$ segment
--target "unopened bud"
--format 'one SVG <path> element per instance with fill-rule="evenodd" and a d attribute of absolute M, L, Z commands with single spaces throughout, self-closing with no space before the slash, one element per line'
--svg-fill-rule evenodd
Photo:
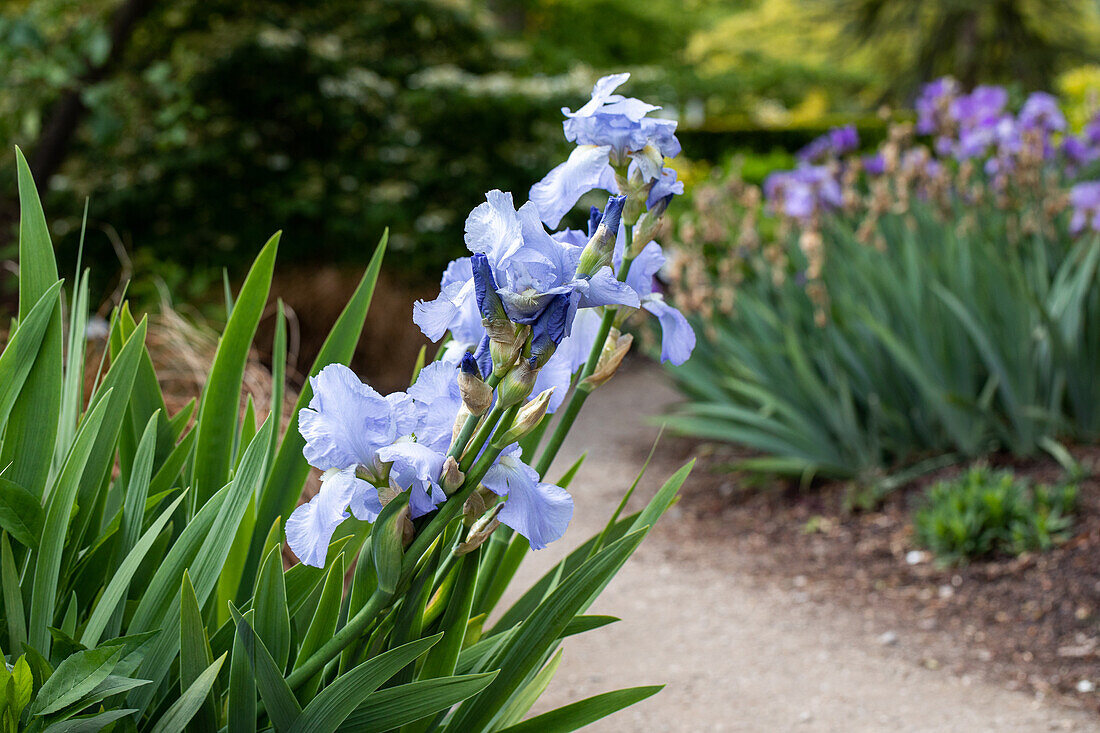
<path fill-rule="evenodd" d="M 458 384 L 464 405 L 471 414 L 479 416 L 485 413 L 491 405 L 493 397 L 493 389 L 482 380 L 479 366 L 471 353 L 467 352 L 463 355 L 458 378 Z"/>
<path fill-rule="evenodd" d="M 624 205 L 627 200 L 627 196 L 611 196 L 608 201 L 602 219 L 581 254 L 577 270 L 577 275 L 591 275 L 596 273 L 601 267 L 611 265 Z"/>
<path fill-rule="evenodd" d="M 663 203 L 656 204 L 653 208 L 641 215 L 634 229 L 631 245 L 626 254 L 627 259 L 633 259 L 637 257 L 645 246 L 656 239 L 661 227 L 663 213 L 667 206 L 667 199 L 662 199 Z"/>
<path fill-rule="evenodd" d="M 632 153 L 631 157 L 636 165 L 628 181 L 624 183 L 620 181 L 620 192 L 628 196 L 622 218 L 627 225 L 634 225 L 647 209 L 647 202 L 650 191 L 655 181 L 661 177 L 664 161 L 664 157 L 660 150 L 652 144 L 647 144 L 642 150 Z"/>
<path fill-rule="evenodd" d="M 465 479 L 465 474 L 460 470 L 458 462 L 453 456 L 448 456 L 443 464 L 441 476 L 441 486 L 448 495 L 452 493 L 460 487 Z"/>
<path fill-rule="evenodd" d="M 613 328 L 609 334 L 593 373 L 578 385 L 578 389 L 589 392 L 610 380 L 616 373 L 623 359 L 632 345 L 633 338 L 631 334 L 620 335 L 619 330 Z"/>
<path fill-rule="evenodd" d="M 463 514 L 465 518 L 466 525 L 470 527 L 484 514 L 487 508 L 483 497 L 478 490 L 468 497 L 463 506 Z"/>
<path fill-rule="evenodd" d="M 500 446 L 507 446 L 518 441 L 534 429 L 546 415 L 549 401 L 555 389 L 551 387 L 541 393 L 521 408 L 517 414 L 512 426 L 498 439 L 494 440 L 494 444 Z"/>
<path fill-rule="evenodd" d="M 465 541 L 458 545 L 452 553 L 456 556 L 462 556 L 480 547 L 500 525 L 497 516 L 503 504 L 498 504 L 493 511 L 477 520 L 470 528 Z"/>
<path fill-rule="evenodd" d="M 505 409 L 517 404 L 527 398 L 533 388 L 538 372 L 538 368 L 533 366 L 529 360 L 522 360 L 502 378 L 497 388 L 498 404 Z"/>
<path fill-rule="evenodd" d="M 398 523 L 402 533 L 402 544 L 405 549 L 411 544 L 415 537 L 415 527 L 412 521 L 409 507 L 405 506 L 401 511 L 398 517 Z"/>
<path fill-rule="evenodd" d="M 522 326 L 507 322 L 494 324 L 484 323 L 491 339 L 489 349 L 493 367 L 493 374 L 499 378 L 512 368 L 521 354 L 526 343 L 529 332 L 529 326 Z"/>
<path fill-rule="evenodd" d="M 472 416 L 470 412 L 466 407 L 465 404 L 460 406 L 452 428 L 452 445 L 457 441 L 465 425 L 467 418 Z"/>

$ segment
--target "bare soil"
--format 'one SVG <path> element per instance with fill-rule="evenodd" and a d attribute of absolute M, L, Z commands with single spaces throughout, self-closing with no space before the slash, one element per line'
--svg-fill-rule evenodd
<path fill-rule="evenodd" d="M 1100 682 L 1097 646 L 1100 491 L 1094 481 L 1082 485 L 1082 518 L 1073 541 L 1049 554 L 943 570 L 925 561 L 910 566 L 905 554 L 914 548 L 908 534 L 907 507 L 916 488 L 892 495 L 882 511 L 854 515 L 843 512 L 839 486 L 803 494 L 780 491 L 743 491 L 737 477 L 716 468 L 729 457 L 710 446 L 667 438 L 631 503 L 641 505 L 684 460 L 702 456 L 679 502 L 655 529 L 591 610 L 623 618 L 616 624 L 566 640 L 562 665 L 534 713 L 619 687 L 666 683 L 660 694 L 591 726 L 592 731 L 1100 731 L 1097 693 L 1077 691 Z M 573 523 L 564 540 L 530 556 L 513 587 L 516 595 L 571 549 L 599 530 L 640 468 L 658 429 L 653 419 L 678 398 L 658 367 L 638 360 L 593 395 L 559 457 L 561 471 L 583 451 L 589 454 L 571 489 L 577 505 Z M 1038 463 L 1019 467 L 1041 475 L 1053 469 Z"/>

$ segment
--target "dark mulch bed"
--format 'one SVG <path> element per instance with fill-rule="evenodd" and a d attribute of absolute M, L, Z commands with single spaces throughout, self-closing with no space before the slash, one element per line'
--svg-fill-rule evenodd
<path fill-rule="evenodd" d="M 848 488 L 831 483 L 803 491 L 786 484 L 759 485 L 722 467 L 735 457 L 727 448 L 683 444 L 680 448 L 703 457 L 680 505 L 694 538 L 715 543 L 732 542 L 752 559 L 753 570 L 775 581 L 790 583 L 803 597 L 855 608 L 883 631 L 882 644 L 899 644 L 920 663 L 968 675 L 973 674 L 1095 710 L 1100 709 L 1100 693 L 1089 688 L 1100 683 L 1100 479 L 1100 448 L 1073 451 L 1091 476 L 1081 481 L 1079 511 L 1072 538 L 1049 553 L 992 559 L 958 567 L 938 567 L 926 553 L 917 558 L 910 523 L 912 509 L 929 483 L 965 469 L 962 465 L 938 471 L 888 495 L 880 509 L 855 513 L 845 507 Z M 1039 459 L 1022 461 L 993 456 L 989 462 L 1041 482 L 1057 482 L 1063 474 L 1056 462 Z"/>

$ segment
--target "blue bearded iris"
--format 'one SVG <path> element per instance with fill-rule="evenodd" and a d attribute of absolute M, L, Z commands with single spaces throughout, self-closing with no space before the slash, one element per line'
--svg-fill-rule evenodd
<path fill-rule="evenodd" d="M 466 243 L 473 256 L 458 259 L 450 264 L 442 280 L 440 295 L 433 301 L 418 301 L 414 306 L 414 321 L 429 339 L 437 341 L 449 331 L 453 337 L 445 349 L 444 362 L 457 363 L 463 353 L 476 349 L 481 356 L 486 335 L 482 319 L 504 316 L 513 323 L 534 324 L 557 296 L 566 296 L 569 304 L 564 326 L 565 334 L 569 334 L 577 310 L 607 305 L 640 306 L 638 294 L 627 284 L 617 280 L 610 266 L 602 267 L 592 274 L 578 274 L 577 269 L 585 242 L 576 242 L 553 237 L 545 231 L 531 202 L 515 209 L 511 194 L 491 190 L 486 196 L 486 201 L 472 211 L 466 222 Z M 609 203 L 608 219 L 617 231 L 623 200 L 614 196 Z M 481 289 L 490 288 L 497 298 L 478 298 L 479 280 Z"/>
<path fill-rule="evenodd" d="M 537 207 L 542 219 L 548 226 L 555 227 L 584 194 L 595 189 L 612 192 L 620 189 L 622 184 L 616 180 L 616 169 L 626 168 L 627 178 L 640 181 L 643 186 L 661 187 L 655 195 L 651 191 L 646 200 L 649 207 L 670 193 L 683 193 L 683 184 L 676 181 L 676 172 L 663 167 L 664 159 L 676 157 L 681 149 L 675 134 L 677 123 L 673 120 L 647 117 L 648 113 L 661 108 L 613 92 L 630 77 L 627 72 L 602 78 L 595 84 L 590 101 L 576 111 L 563 108 L 565 138 L 578 144 L 566 161 L 555 168 L 530 190 L 530 199 Z"/>
<path fill-rule="evenodd" d="M 662 248 L 657 242 L 649 242 L 632 261 L 625 283 L 639 296 L 640 307 L 658 319 L 662 334 L 662 360 L 679 366 L 688 360 L 696 344 L 696 336 L 690 324 L 680 311 L 666 302 L 656 283 L 656 276 L 667 260 Z M 572 331 L 559 347 L 551 364 L 557 359 L 569 362 L 573 374 L 585 361 L 598 334 L 599 316 L 593 311 L 586 314 L 583 310 L 574 321 Z M 617 273 L 622 266 L 625 249 L 625 239 L 620 232 L 615 249 L 613 263 Z M 554 235 L 557 239 L 575 244 L 584 240 L 584 233 L 567 229 Z M 536 385 L 536 390 L 557 384 L 547 381 Z"/>
<path fill-rule="evenodd" d="M 448 498 L 439 481 L 451 440 L 451 431 L 462 404 L 454 364 L 435 362 L 424 367 L 408 392 L 383 396 L 361 381 L 347 367 L 333 363 L 309 381 L 315 394 L 308 407 L 300 411 L 299 426 L 306 443 L 304 453 L 309 464 L 324 471 L 320 490 L 309 502 L 298 507 L 285 524 L 288 544 L 303 563 L 322 568 L 331 538 L 339 524 L 352 515 L 363 521 L 373 522 L 382 510 L 384 498 L 405 491 L 409 492 L 410 515 L 414 518 L 429 513 Z M 509 446 L 485 476 L 485 486 L 506 499 L 498 518 L 529 540 L 536 550 L 561 536 L 572 514 L 572 498 L 560 487 L 529 480 L 534 471 L 519 460 L 518 446 Z"/>

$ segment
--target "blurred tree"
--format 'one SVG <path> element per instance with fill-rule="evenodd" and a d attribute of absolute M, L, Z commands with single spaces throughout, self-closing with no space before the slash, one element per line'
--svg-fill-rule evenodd
<path fill-rule="evenodd" d="M 821 12 L 820 17 L 843 22 L 845 28 L 837 46 L 841 56 L 856 51 L 866 44 L 883 70 L 887 92 L 904 101 L 921 83 L 946 74 L 956 76 L 966 87 L 982 83 L 1017 83 L 1030 90 L 1052 88 L 1058 72 L 1073 63 L 1095 59 L 1100 48 L 1100 9 L 1094 0 L 877 0 L 811 0 Z"/>
<path fill-rule="evenodd" d="M 7 6 L 0 17 L 4 82 L 16 93 L 0 96 L 0 133 L 30 150 L 45 174 L 63 160 L 49 190 L 66 201 L 52 210 L 74 212 L 73 199 L 91 195 L 93 219 L 119 225 L 119 240 L 148 266 L 151 258 L 186 263 L 190 269 L 243 263 L 274 228 L 286 229 L 284 255 L 309 261 L 360 258 L 389 224 L 392 246 L 403 254 L 390 260 L 413 272 L 435 270 L 442 259 L 460 249 L 464 216 L 491 186 L 512 189 L 521 197 L 563 151 L 557 107 L 585 96 L 595 76 L 593 71 L 527 82 L 522 78 L 523 56 L 512 53 L 481 3 L 446 0 L 161 0 L 151 5 L 142 0 L 38 0 Z M 114 18 L 135 3 L 148 15 L 129 24 L 122 44 Z M 84 124 L 56 123 L 53 110 L 70 108 L 68 99 L 77 99 Z M 10 155 L 0 160 L 0 190 L 13 199 Z M 90 256 L 115 257 L 106 236 L 89 238 Z M 73 247 L 77 222 L 71 218 L 54 222 L 63 242 Z M 52 144 L 58 127 L 75 130 L 71 146 Z"/>

